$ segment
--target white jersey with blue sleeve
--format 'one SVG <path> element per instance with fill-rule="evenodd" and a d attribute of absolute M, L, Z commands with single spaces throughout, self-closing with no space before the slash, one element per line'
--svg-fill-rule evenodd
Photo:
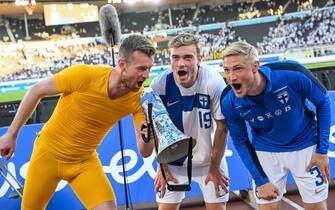
<path fill-rule="evenodd" d="M 215 120 L 220 120 L 225 119 L 221 111 L 220 102 L 221 94 L 226 85 L 222 77 L 215 69 L 211 69 L 207 66 L 201 64 L 199 71 L 197 80 L 193 86 L 189 88 L 185 88 L 176 82 L 172 69 L 164 71 L 164 72 L 157 76 L 151 84 L 152 89 L 159 94 L 167 110 L 172 121 L 176 126 L 180 130 L 187 135 L 192 136 L 197 142 L 193 150 L 193 157 L 192 162 L 193 166 L 202 166 L 209 165 L 211 156 L 213 137 L 215 125 Z M 170 164 L 175 165 L 187 165 L 186 156 Z"/>

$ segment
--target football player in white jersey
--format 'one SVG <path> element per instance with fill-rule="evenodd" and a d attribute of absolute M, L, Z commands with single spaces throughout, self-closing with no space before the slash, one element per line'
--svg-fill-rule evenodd
<path fill-rule="evenodd" d="M 209 69 L 209 67 L 201 64 L 202 58 L 199 40 L 195 35 L 185 33 L 177 36 L 170 41 L 169 46 L 171 50 L 171 64 L 172 70 L 168 70 L 158 75 L 151 84 L 152 89 L 159 94 L 166 108 L 173 123 L 183 132 L 187 135 L 192 136 L 197 142 L 193 149 L 192 170 L 192 181 L 197 182 L 202 191 L 207 210 L 221 210 L 226 209 L 226 203 L 228 200 L 228 173 L 226 161 L 224 155 L 228 130 L 220 109 L 220 100 L 221 94 L 226 85 L 221 75 L 214 69 Z M 185 192 L 169 191 L 166 187 L 166 183 L 161 171 L 159 167 L 155 180 L 155 191 L 158 192 L 156 198 L 160 210 L 166 210 L 179 209 L 180 204 L 185 196 Z M 168 183 L 173 184 L 187 184 L 189 180 L 187 174 L 187 156 L 174 162 L 164 165 L 164 170 Z"/>

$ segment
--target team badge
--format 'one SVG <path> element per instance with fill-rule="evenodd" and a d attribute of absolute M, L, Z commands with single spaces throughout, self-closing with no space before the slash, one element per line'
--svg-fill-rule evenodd
<path fill-rule="evenodd" d="M 210 108 L 210 104 L 209 97 L 208 95 L 200 94 L 199 93 L 198 100 L 199 108 L 208 109 Z"/>
<path fill-rule="evenodd" d="M 287 103 L 289 99 L 289 95 L 287 91 L 285 90 L 286 91 L 282 91 L 277 94 L 277 98 L 282 104 L 286 104 Z"/>

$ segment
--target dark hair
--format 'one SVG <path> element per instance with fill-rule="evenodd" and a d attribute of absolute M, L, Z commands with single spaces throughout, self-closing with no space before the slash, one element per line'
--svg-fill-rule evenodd
<path fill-rule="evenodd" d="M 126 61 L 127 64 L 131 61 L 131 57 L 132 53 L 136 51 L 140 51 L 150 57 L 154 55 L 155 53 L 155 49 L 150 41 L 145 36 L 138 34 L 130 34 L 132 35 L 128 35 L 126 38 L 125 37 L 121 43 L 119 50 L 119 58 L 123 57 Z"/>

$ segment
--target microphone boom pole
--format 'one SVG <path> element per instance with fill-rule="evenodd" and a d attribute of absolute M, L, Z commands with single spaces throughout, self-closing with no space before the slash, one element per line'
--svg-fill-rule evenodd
<path fill-rule="evenodd" d="M 111 48 L 112 58 L 112 65 L 115 69 L 116 66 L 114 50 L 114 46 L 120 41 L 121 32 L 120 25 L 116 9 L 115 9 L 112 5 L 108 4 L 101 7 L 100 12 L 100 24 L 102 35 L 106 42 Z M 126 209 L 124 210 L 129 210 L 133 209 L 129 207 L 127 184 L 126 171 L 124 154 L 123 133 L 122 128 L 122 124 L 121 119 L 119 122 L 118 120 L 118 125 L 120 145 L 123 174 L 124 186 L 125 199 L 126 205 Z"/>

